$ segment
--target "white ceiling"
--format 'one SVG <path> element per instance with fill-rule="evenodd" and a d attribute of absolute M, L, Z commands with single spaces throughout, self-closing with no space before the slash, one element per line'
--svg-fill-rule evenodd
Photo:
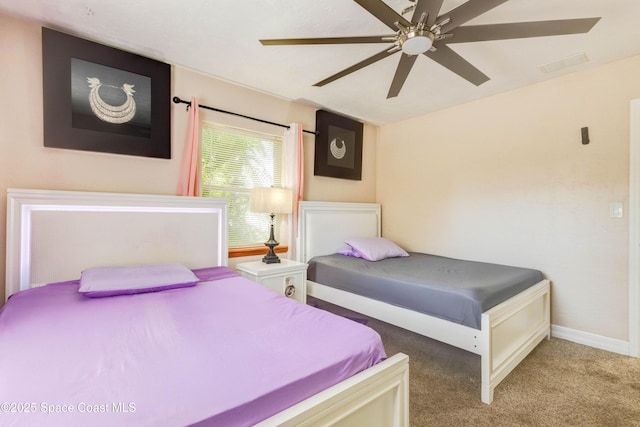
<path fill-rule="evenodd" d="M 405 119 L 627 57 L 640 54 L 640 0 L 511 0 L 468 22 L 469 25 L 593 17 L 603 17 L 588 34 L 457 44 L 449 46 L 492 79 L 477 88 L 423 55 L 419 56 L 398 97 L 390 99 L 386 97 L 400 57 L 398 53 L 322 87 L 312 85 L 383 50 L 384 44 L 277 46 L 262 46 L 258 39 L 381 35 L 392 31 L 352 0 L 187 0 L 0 0 L 0 12 L 39 21 L 45 26 L 169 63 L 185 67 L 284 98 L 301 102 L 375 124 L 382 124 Z M 544 74 L 540 66 L 581 53 L 587 54 L 589 62 Z M 411 4 L 409 0 L 385 0 L 397 12 Z M 466 0 L 445 0 L 441 14 L 458 6 Z M 215 98 L 214 94 L 174 94 L 188 99 L 192 95 Z"/>

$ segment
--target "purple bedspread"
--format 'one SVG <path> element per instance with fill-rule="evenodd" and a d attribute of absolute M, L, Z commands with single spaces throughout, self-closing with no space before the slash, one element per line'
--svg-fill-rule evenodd
<path fill-rule="evenodd" d="M 78 281 L 53 284 L 20 292 L 12 296 L 0 312 L 0 426 L 180 426 L 191 425 L 240 426 L 251 425 L 288 407 L 381 361 L 386 356 L 379 335 L 366 326 L 286 298 L 240 276 L 224 266 L 194 271 L 202 281 L 193 287 L 152 293 L 89 299 L 78 293 Z"/>

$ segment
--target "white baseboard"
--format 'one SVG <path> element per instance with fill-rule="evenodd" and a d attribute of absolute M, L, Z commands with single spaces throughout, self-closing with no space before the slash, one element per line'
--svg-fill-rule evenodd
<path fill-rule="evenodd" d="M 629 342 L 606 337 L 573 329 L 555 325 L 551 325 L 551 335 L 554 337 L 600 349 L 624 355 L 630 355 L 630 346 Z"/>

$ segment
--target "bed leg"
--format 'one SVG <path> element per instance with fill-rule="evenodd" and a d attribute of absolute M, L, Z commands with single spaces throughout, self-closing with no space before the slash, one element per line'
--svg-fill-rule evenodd
<path fill-rule="evenodd" d="M 486 404 L 491 404 L 493 400 L 494 391 L 492 387 L 488 384 L 482 384 L 481 395 L 481 401 Z"/>

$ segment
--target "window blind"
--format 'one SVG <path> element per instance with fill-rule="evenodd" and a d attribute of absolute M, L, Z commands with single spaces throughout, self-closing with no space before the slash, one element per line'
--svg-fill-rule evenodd
<path fill-rule="evenodd" d="M 267 239 L 270 219 L 268 214 L 250 212 L 249 207 L 249 198 L 251 189 L 257 187 L 282 186 L 282 137 L 270 135 L 221 125 L 203 121 L 201 138 L 202 148 L 202 175 L 201 180 L 202 196 L 227 198 L 229 202 L 229 247 L 261 246 Z"/>

